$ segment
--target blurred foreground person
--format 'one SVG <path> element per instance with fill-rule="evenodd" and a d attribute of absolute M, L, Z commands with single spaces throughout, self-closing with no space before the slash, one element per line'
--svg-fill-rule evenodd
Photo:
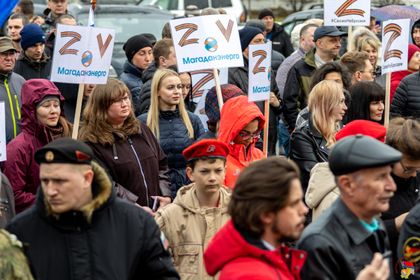
<path fill-rule="evenodd" d="M 305 216 L 308 210 L 302 200 L 303 194 L 299 179 L 299 169 L 294 163 L 283 158 L 277 157 L 272 157 L 251 164 L 248 168 L 244 169 L 238 179 L 234 188 L 228 210 L 232 218 L 215 236 L 210 243 L 205 253 L 204 258 L 207 271 L 211 276 L 220 272 L 220 280 L 251 279 L 300 279 L 299 272 L 305 261 L 306 253 L 286 246 L 284 242 L 292 241 L 298 239 L 304 227 Z"/>
<path fill-rule="evenodd" d="M 182 279 L 200 280 L 213 279 L 213 277 L 208 276 L 204 268 L 203 257 L 204 250 L 214 235 L 229 219 L 227 209 L 230 198 L 230 191 L 223 184 L 225 172 L 226 157 L 229 151 L 228 147 L 222 142 L 212 139 L 206 139 L 198 142 L 185 149 L 183 153 L 188 162 L 186 174 L 193 183 L 181 188 L 173 203 L 159 210 L 156 214 L 155 219 L 168 241 L 170 250 L 174 260 L 174 264 Z"/>
<path fill-rule="evenodd" d="M 37 201 L 34 206 L 17 217 L 10 223 L 7 229 L 14 234 L 24 243 L 29 245 L 26 253 L 36 279 L 70 279 L 74 280 L 89 279 L 115 280 L 136 279 L 179 279 L 178 274 L 173 267 L 168 253 L 164 250 L 160 237 L 160 232 L 151 215 L 138 207 L 122 201 L 116 197 L 111 181 L 103 168 L 93 161 L 93 151 L 84 143 L 68 138 L 61 138 L 36 151 L 35 160 L 40 166 L 40 174 L 42 190 L 38 192 Z"/>
<path fill-rule="evenodd" d="M 388 210 L 390 200 L 396 190 L 396 186 L 391 176 L 392 165 L 400 161 L 402 153 L 369 136 L 358 135 L 347 137 L 336 143 L 329 157 L 329 165 L 339 187 L 341 195 L 339 199 L 314 222 L 307 227 L 297 245 L 299 249 L 306 251 L 308 255 L 301 274 L 303 279 L 358 279 L 366 273 L 369 277 L 364 279 L 388 279 L 391 269 L 391 253 L 387 235 L 382 221 L 378 218 L 379 214 Z M 361 269 L 365 267 L 376 267 L 371 274 Z"/>

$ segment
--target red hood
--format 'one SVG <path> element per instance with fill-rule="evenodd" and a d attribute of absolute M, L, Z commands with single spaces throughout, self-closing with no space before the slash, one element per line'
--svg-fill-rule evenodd
<path fill-rule="evenodd" d="M 286 246 L 282 246 L 274 251 L 263 250 L 248 243 L 236 229 L 234 226 L 232 221 L 230 220 L 218 231 L 211 241 L 204 254 L 204 259 L 206 270 L 212 277 L 222 270 L 224 266 L 238 258 L 256 259 L 261 261 L 265 261 L 271 265 L 276 267 L 280 270 L 290 270 L 285 267 L 293 267 L 297 266 L 301 268 L 306 260 L 306 252 L 289 248 Z M 291 261 L 288 266 L 283 260 L 286 258 L 280 256 L 285 256 L 289 254 Z M 301 269 L 299 269 L 296 273 L 297 279 Z"/>
<path fill-rule="evenodd" d="M 63 108 L 62 104 L 64 99 L 57 87 L 51 81 L 44 79 L 30 79 L 23 84 L 21 91 L 21 98 L 22 102 L 21 113 L 21 121 L 20 125 L 21 129 L 31 134 L 33 134 L 43 128 L 38 122 L 36 116 L 36 106 L 44 97 L 48 95 L 52 96 L 56 96 L 60 99 L 61 103 L 61 114 L 63 117 Z"/>
<path fill-rule="evenodd" d="M 235 138 L 244 127 L 253 120 L 257 118 L 260 119 L 259 126 L 259 131 L 263 129 L 265 121 L 265 117 L 264 116 L 254 102 L 249 102 L 247 96 L 238 96 L 227 101 L 224 105 L 221 112 L 220 125 L 218 139 L 222 141 L 227 144 L 232 153 L 235 145 L 232 143 Z"/>

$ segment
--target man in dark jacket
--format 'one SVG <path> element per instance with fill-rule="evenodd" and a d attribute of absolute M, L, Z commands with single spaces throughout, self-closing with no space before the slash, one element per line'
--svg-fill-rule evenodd
<path fill-rule="evenodd" d="M 396 190 L 396 186 L 391 176 L 392 165 L 400 161 L 401 153 L 381 142 L 368 136 L 357 135 L 347 137 L 336 143 L 329 156 L 329 167 L 334 175 L 341 194 L 339 199 L 314 222 L 305 229 L 297 245 L 299 249 L 303 250 L 308 253 L 307 259 L 301 273 L 302 279 L 329 279 L 354 280 L 366 265 L 378 264 L 384 269 L 383 274 L 376 271 L 376 277 L 381 274 L 383 279 L 387 279 L 392 267 L 391 260 L 386 258 L 391 254 L 387 235 L 382 221 L 378 218 L 381 213 L 388 210 L 390 200 Z M 366 279 L 378 279 L 373 276 Z"/>
<path fill-rule="evenodd" d="M 46 38 L 40 26 L 36 24 L 28 24 L 22 29 L 21 33 L 21 40 L 22 52 L 19 57 L 17 61 L 15 66 L 14 71 L 24 77 L 26 80 L 36 78 L 42 78 L 46 79 L 49 78 L 51 70 L 52 62 L 45 52 L 45 40 Z"/>
<path fill-rule="evenodd" d="M 61 138 L 48 144 L 36 152 L 35 159 L 40 165 L 41 187 L 35 205 L 14 219 L 6 229 L 14 234 L 24 243 L 29 245 L 26 254 L 32 267 L 35 279 L 119 279 L 179 279 L 168 253 L 164 250 L 160 237 L 160 232 L 152 217 L 139 207 L 124 202 L 115 196 L 110 179 L 102 168 L 92 160 L 93 152 L 85 143 L 68 138 Z"/>
<path fill-rule="evenodd" d="M 411 31 L 411 36 L 413 43 L 419 47 L 420 47 L 420 19 L 418 19 L 413 25 Z"/>
<path fill-rule="evenodd" d="M 404 77 L 401 81 L 392 100 L 390 111 L 391 116 L 395 117 L 399 116 L 404 117 L 412 117 L 416 118 L 420 117 L 420 72 L 417 72 Z"/>
<path fill-rule="evenodd" d="M 289 71 L 287 77 L 285 85 L 283 98 L 284 102 L 284 117 L 290 131 L 293 131 L 299 111 L 307 106 L 307 99 L 312 75 L 315 70 L 323 65 L 327 62 L 331 62 L 337 59 L 341 45 L 340 39 L 345 33 L 340 31 L 334 26 L 320 26 L 315 30 L 314 35 L 315 48 L 305 54 L 304 58 L 296 62 Z"/>
<path fill-rule="evenodd" d="M 22 76 L 13 72 L 16 60 L 16 50 L 14 47 L 11 39 L 7 37 L 0 37 L 0 102 L 4 102 L 5 106 L 6 140 L 7 143 L 17 136 L 19 132 L 20 109 L 21 105 L 20 104 L 21 100 L 20 96 L 21 88 L 25 80 Z"/>
<path fill-rule="evenodd" d="M 287 57 L 294 52 L 290 37 L 287 33 L 282 26 L 274 22 L 275 17 L 273 11 L 269 9 L 264 9 L 259 12 L 258 19 L 262 20 L 265 24 L 266 30 L 266 39 L 272 41 L 272 48 Z"/>

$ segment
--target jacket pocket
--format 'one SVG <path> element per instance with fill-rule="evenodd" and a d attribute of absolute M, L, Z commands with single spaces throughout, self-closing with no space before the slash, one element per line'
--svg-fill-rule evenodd
<path fill-rule="evenodd" d="M 175 247 L 173 251 L 174 264 L 182 278 L 182 274 L 198 274 L 199 266 L 199 256 L 201 245 L 180 245 Z"/>

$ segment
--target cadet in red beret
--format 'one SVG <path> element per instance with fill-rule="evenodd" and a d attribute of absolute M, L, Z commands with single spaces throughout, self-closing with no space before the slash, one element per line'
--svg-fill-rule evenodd
<path fill-rule="evenodd" d="M 203 253 L 213 235 L 228 221 L 227 207 L 230 200 L 230 191 L 223 185 L 226 171 L 226 160 L 229 150 L 226 144 L 214 139 L 205 139 L 195 143 L 183 151 L 183 156 L 188 160 L 186 173 L 192 184 L 180 188 L 174 202 L 156 211 L 155 218 L 157 223 L 167 239 L 173 256 L 176 261 L 174 264 L 182 279 L 190 277 L 197 279 L 214 279 L 206 273 L 203 262 Z M 191 260 L 191 254 L 198 254 L 195 258 Z"/>

